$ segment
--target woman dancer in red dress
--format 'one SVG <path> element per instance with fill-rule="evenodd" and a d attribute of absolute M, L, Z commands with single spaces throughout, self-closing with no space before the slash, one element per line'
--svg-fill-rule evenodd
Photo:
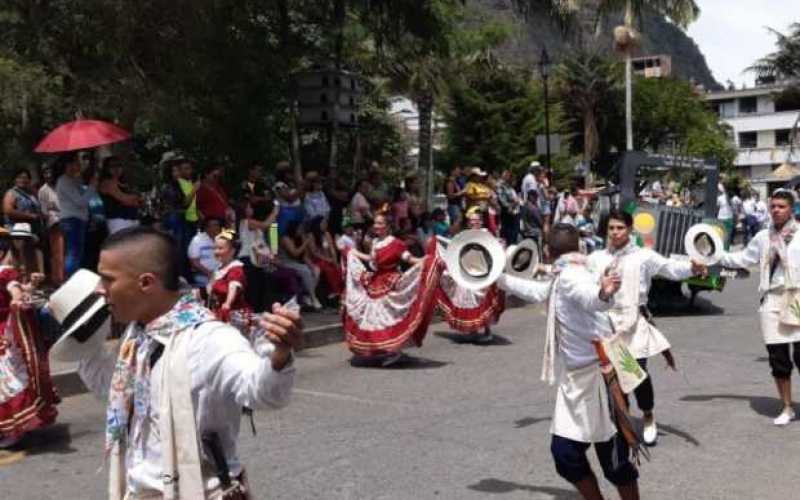
<path fill-rule="evenodd" d="M 443 266 L 435 252 L 435 240 L 424 258 L 416 258 L 409 253 L 405 244 L 390 234 L 389 222 L 385 214 L 377 214 L 372 228 L 375 235 L 369 255 L 354 249 L 348 250 L 345 298 L 342 310 L 347 345 L 357 358 L 369 358 L 381 361 L 382 366 L 388 366 L 401 358 L 403 348 L 410 344 L 421 346 L 435 306 L 435 291 Z M 401 263 L 411 264 L 410 268 L 402 273 L 399 268 Z"/>
<path fill-rule="evenodd" d="M 56 419 L 58 398 L 53 388 L 50 376 L 48 360 L 33 310 L 26 298 L 36 283 L 21 284 L 21 277 L 14 265 L 16 260 L 11 242 L 3 238 L 0 243 L 0 449 L 12 446 L 28 432 L 53 423 Z M 40 281 L 41 276 L 32 276 L 32 281 Z"/>
<path fill-rule="evenodd" d="M 463 288 L 458 285 L 447 272 L 443 272 L 436 293 L 437 303 L 450 327 L 456 331 L 457 335 L 455 339 L 462 342 L 487 343 L 492 341 L 492 335 L 490 325 L 496 323 L 504 310 L 505 294 L 494 284 L 485 289 L 476 291 Z M 483 230 L 483 215 L 478 207 L 474 207 L 467 211 L 467 219 L 468 229 Z"/>
<path fill-rule="evenodd" d="M 266 338 L 260 329 L 259 324 L 252 308 L 248 303 L 245 295 L 247 284 L 243 262 L 235 258 L 238 251 L 238 241 L 235 234 L 232 230 L 224 230 L 214 239 L 214 255 L 220 264 L 207 288 L 210 308 L 215 314 L 219 320 L 231 324 L 253 343 L 254 347 L 258 352 L 262 346 L 260 340 Z"/>

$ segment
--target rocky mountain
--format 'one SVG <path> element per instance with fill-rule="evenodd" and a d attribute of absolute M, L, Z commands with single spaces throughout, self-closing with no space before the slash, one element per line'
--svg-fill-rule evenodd
<path fill-rule="evenodd" d="M 515 35 L 500 50 L 501 57 L 511 63 L 530 66 L 534 70 L 544 45 L 556 63 L 560 54 L 574 46 L 580 38 L 591 41 L 591 45 L 613 54 L 611 34 L 613 27 L 622 23 L 622 16 L 598 23 L 596 33 L 585 33 L 595 20 L 596 12 L 590 1 L 584 3 L 585 7 L 578 15 L 578 24 L 585 28 L 572 27 L 566 32 L 545 15 L 534 10 L 523 16 L 515 7 L 513 0 L 469 0 L 469 4 L 476 10 L 478 18 L 502 20 L 515 26 Z M 638 29 L 643 33 L 639 55 L 652 55 L 663 54 L 671 56 L 673 74 L 678 77 L 693 80 L 709 89 L 717 89 L 721 86 L 714 78 L 701 51 L 693 39 L 682 30 L 661 16 L 645 15 Z"/>

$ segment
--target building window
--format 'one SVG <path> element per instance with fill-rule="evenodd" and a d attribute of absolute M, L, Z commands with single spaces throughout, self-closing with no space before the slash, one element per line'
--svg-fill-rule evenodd
<path fill-rule="evenodd" d="M 791 138 L 791 129 L 781 129 L 779 130 L 775 130 L 775 146 L 789 146 Z"/>
<path fill-rule="evenodd" d="M 739 99 L 739 112 L 743 114 L 748 113 L 757 113 L 757 97 L 746 97 Z"/>
<path fill-rule="evenodd" d="M 758 143 L 757 136 L 757 132 L 739 132 L 739 148 L 745 149 L 748 148 L 756 148 Z"/>
<path fill-rule="evenodd" d="M 715 110 L 720 117 L 721 118 L 733 118 L 736 114 L 736 110 L 735 101 L 731 99 L 732 100 L 725 100 L 717 101 L 714 105 Z"/>

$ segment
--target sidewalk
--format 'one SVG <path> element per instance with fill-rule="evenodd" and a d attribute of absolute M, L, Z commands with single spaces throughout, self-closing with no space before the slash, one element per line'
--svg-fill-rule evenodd
<path fill-rule="evenodd" d="M 303 348 L 312 348 L 343 341 L 343 334 L 340 317 L 337 311 L 331 310 L 326 310 L 320 313 L 304 313 L 303 316 L 305 340 Z M 61 397 L 66 397 L 87 391 L 77 372 L 78 363 L 69 363 L 51 362 L 50 368 L 53 381 Z M 120 340 L 108 340 L 109 349 L 115 345 Z"/>

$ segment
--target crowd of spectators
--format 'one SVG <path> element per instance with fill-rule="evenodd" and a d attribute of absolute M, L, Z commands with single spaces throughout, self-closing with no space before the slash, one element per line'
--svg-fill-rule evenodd
<path fill-rule="evenodd" d="M 234 230 L 239 244 L 236 257 L 246 266 L 248 302 L 258 311 L 275 301 L 298 297 L 305 309 L 335 308 L 343 291 L 342 256 L 349 248 L 368 249 L 371 223 L 377 212 L 390 214 L 395 234 L 404 240 L 415 254 L 422 255 L 430 237 L 450 237 L 466 226 L 466 213 L 482 217 L 484 227 L 509 245 L 527 237 L 541 243 L 553 222 L 570 222 L 581 228 L 589 248 L 596 244 L 586 202 L 573 190 L 558 193 L 549 183 L 546 170 L 535 161 L 519 180 L 509 169 L 491 173 L 476 167 L 453 167 L 442 189 L 447 201 L 440 206 L 426 206 L 418 177 L 411 175 L 392 183 L 375 163 L 364 176 L 347 183 L 344 179 L 324 178 L 319 171 L 309 170 L 298 177 L 286 161 L 272 167 L 269 177 L 261 164 L 250 164 L 240 185 L 227 185 L 224 165 L 212 165 L 200 171 L 194 161 L 177 152 L 165 153 L 159 166 L 162 176 L 153 192 L 139 194 L 127 181 L 124 160 L 114 155 L 96 163 L 68 153 L 40 172 L 41 184 L 35 187 L 30 171 L 19 170 L 3 200 L 6 227 L 25 222 L 39 238 L 36 271 L 45 272 L 50 286 L 58 286 L 79 268 L 96 269 L 100 245 L 109 234 L 138 224 L 155 224 L 171 234 L 181 247 L 183 278 L 197 289 L 206 288 L 221 264 L 215 256 L 215 238 L 224 230 Z"/>

